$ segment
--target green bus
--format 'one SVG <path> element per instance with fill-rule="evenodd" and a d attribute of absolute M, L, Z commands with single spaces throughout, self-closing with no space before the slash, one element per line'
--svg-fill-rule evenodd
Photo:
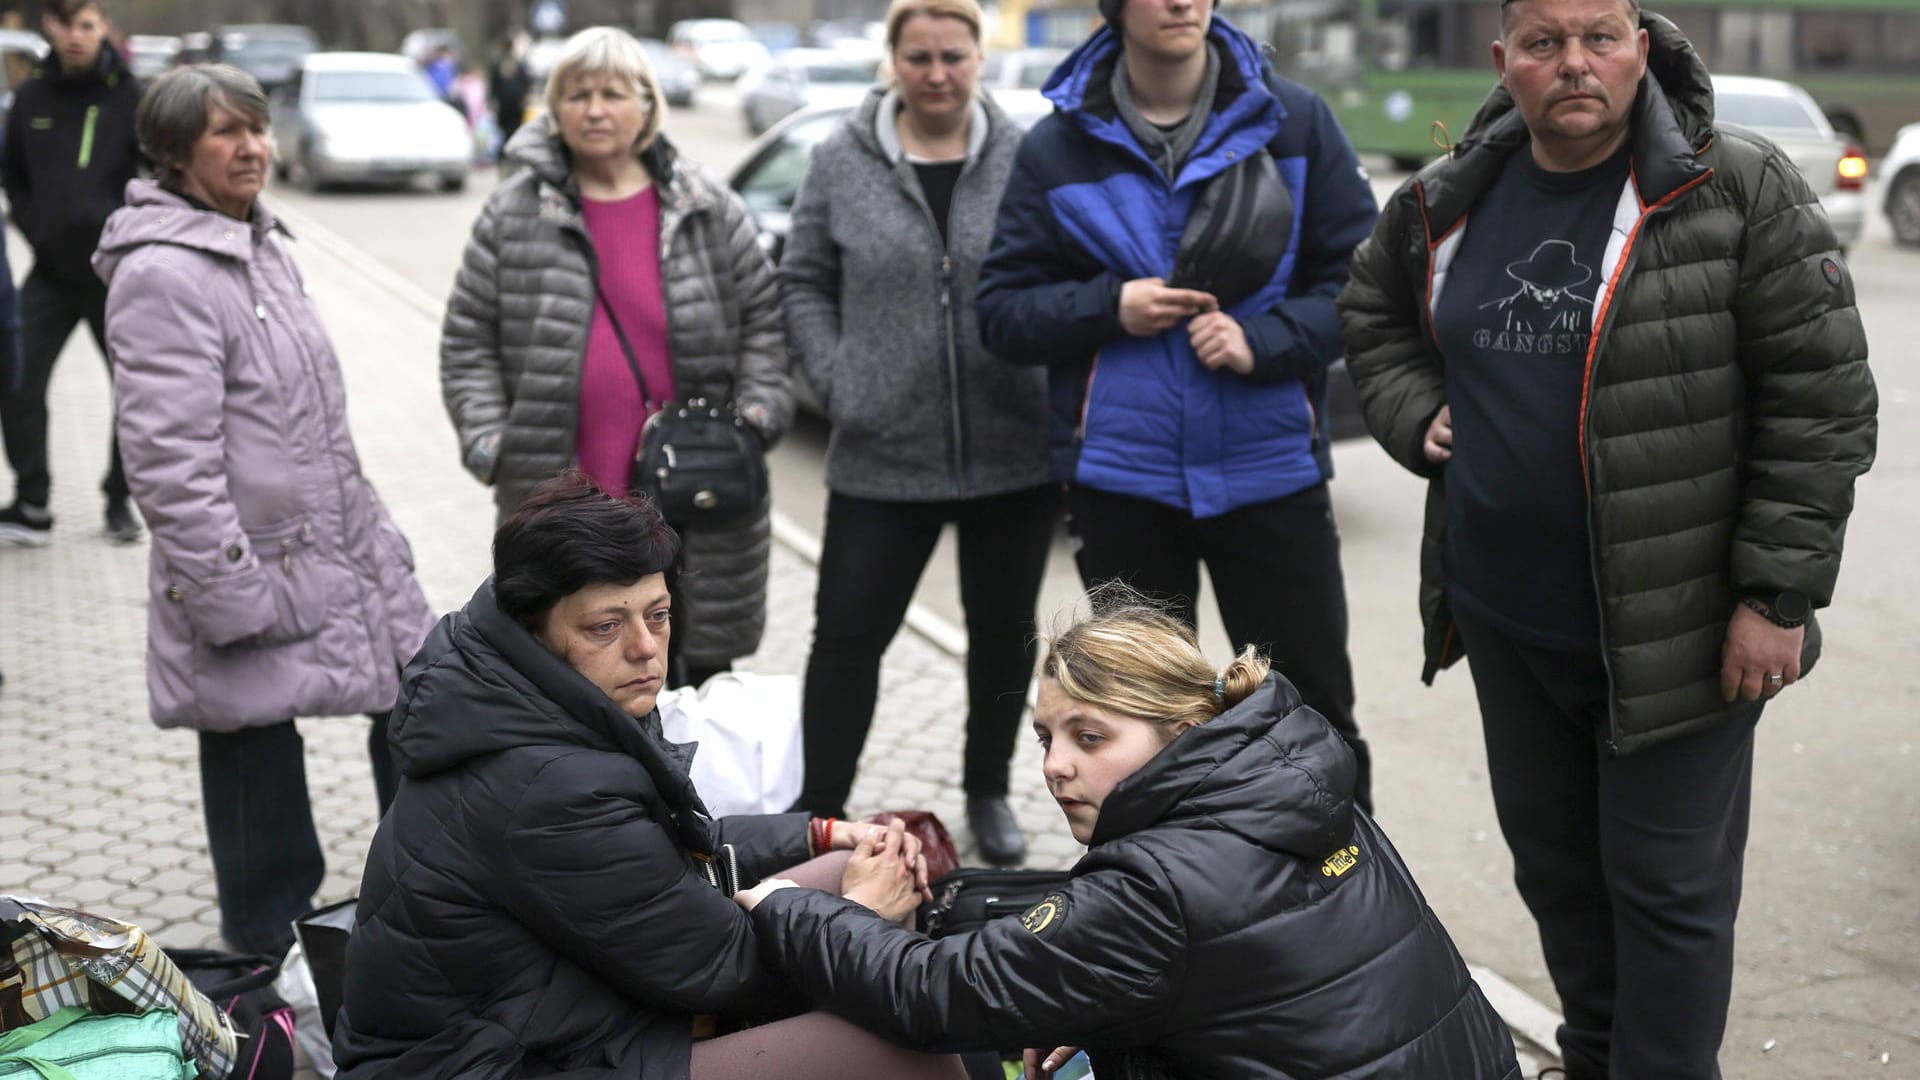
<path fill-rule="evenodd" d="M 1404 167 L 1426 161 L 1460 135 L 1494 83 L 1490 45 L 1499 36 L 1500 6 L 1495 0 L 1279 0 L 1265 9 L 1261 36 L 1274 44 L 1276 70 L 1323 93 L 1359 151 L 1388 155 Z M 1749 74 L 1783 79 L 1803 86 L 1826 111 L 1834 127 L 1875 153 L 1884 152 L 1901 125 L 1920 120 L 1920 0 L 1743 0 L 1731 4 L 1700 0 L 1643 0 L 1643 6 L 1675 21 L 1715 74 Z"/>

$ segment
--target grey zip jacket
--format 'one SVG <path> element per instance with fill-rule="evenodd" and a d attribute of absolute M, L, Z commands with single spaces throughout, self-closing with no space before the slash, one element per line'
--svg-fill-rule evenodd
<path fill-rule="evenodd" d="M 877 87 L 834 133 L 815 148 L 799 193 L 779 274 L 791 347 L 826 406 L 832 423 L 825 478 L 831 492 L 882 501 L 927 501 L 983 497 L 1045 484 L 1045 370 L 1003 363 L 980 342 L 973 301 L 981 263 L 992 238 L 998 205 L 1023 132 L 990 100 L 975 105 L 967 162 L 954 190 L 946 246 L 912 167 L 901 151 L 891 125 L 898 98 Z"/>

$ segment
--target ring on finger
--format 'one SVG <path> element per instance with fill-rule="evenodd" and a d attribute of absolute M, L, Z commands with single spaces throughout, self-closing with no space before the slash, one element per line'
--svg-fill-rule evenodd
<path fill-rule="evenodd" d="M 1776 690 L 1782 688 L 1784 684 L 1784 673 L 1770 673 L 1766 675 L 1764 680 L 1767 686 Z"/>

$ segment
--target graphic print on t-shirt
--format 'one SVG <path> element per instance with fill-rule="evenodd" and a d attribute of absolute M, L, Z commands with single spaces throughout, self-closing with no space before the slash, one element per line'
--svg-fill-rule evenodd
<path fill-rule="evenodd" d="M 1474 330 L 1474 346 L 1494 352 L 1521 354 L 1543 353 L 1550 354 L 1585 353 L 1588 339 L 1589 321 L 1594 301 L 1590 285 L 1596 276 L 1593 268 L 1578 261 L 1573 243 L 1555 238 L 1540 243 L 1528 258 L 1507 263 L 1506 274 L 1515 286 L 1513 293 L 1478 306 L 1481 310 L 1494 309 L 1503 316 L 1500 325 L 1484 325 Z"/>
<path fill-rule="evenodd" d="M 1596 301 L 1605 285 L 1614 214 L 1630 177 L 1629 147 L 1595 168 L 1572 173 L 1548 172 L 1524 149 L 1515 152 L 1497 179 L 1474 202 L 1434 312 L 1435 337 L 1445 361 L 1445 391 L 1454 431 L 1453 455 L 1446 467 L 1447 527 L 1443 563 L 1454 608 L 1538 647 L 1586 654 L 1597 646 L 1599 627 L 1581 439 L 1587 368 Z"/>

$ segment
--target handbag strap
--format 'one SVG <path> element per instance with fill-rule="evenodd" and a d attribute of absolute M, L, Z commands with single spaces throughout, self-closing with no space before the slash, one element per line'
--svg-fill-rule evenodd
<path fill-rule="evenodd" d="M 600 306 L 605 312 L 631 370 L 641 390 L 644 409 L 654 404 L 651 394 L 629 339 L 598 279 L 595 284 L 597 298 Z M 730 408 L 735 407 L 734 378 L 730 374 L 726 378 L 728 388 L 723 402 Z"/>
<path fill-rule="evenodd" d="M 22 1064 L 34 1070 L 44 1080 L 76 1080 L 73 1073 L 60 1064 L 26 1053 L 27 1048 L 76 1023 L 94 1018 L 97 1014 L 82 1006 L 71 1006 L 60 1009 L 39 1021 L 0 1035 L 0 1061 Z"/>
<path fill-rule="evenodd" d="M 649 388 L 627 335 L 600 283 L 596 280 L 595 285 L 597 298 L 601 308 L 605 312 L 627 362 L 641 392 L 643 412 L 650 412 L 653 402 Z"/>

